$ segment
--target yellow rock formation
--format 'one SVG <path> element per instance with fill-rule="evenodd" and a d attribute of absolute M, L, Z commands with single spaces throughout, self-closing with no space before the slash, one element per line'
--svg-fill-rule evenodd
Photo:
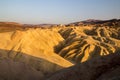
<path fill-rule="evenodd" d="M 57 70 L 67 67 L 71 66 L 73 64 L 58 55 L 54 53 L 54 46 L 58 45 L 59 42 L 63 40 L 63 39 L 58 32 L 55 31 L 57 30 L 45 29 L 39 29 L 41 28 L 36 29 L 32 28 L 33 29 L 25 30 L 27 31 L 15 30 L 7 32 L 4 32 L 0 33 L 0 58 L 3 59 L 10 59 L 14 61 L 21 62 L 22 62 L 29 65 L 39 71 L 42 71 L 44 75 L 45 74 L 48 74 L 56 71 Z"/>

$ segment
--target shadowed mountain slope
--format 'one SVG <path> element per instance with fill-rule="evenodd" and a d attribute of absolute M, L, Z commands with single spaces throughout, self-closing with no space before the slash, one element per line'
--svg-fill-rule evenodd
<path fill-rule="evenodd" d="M 120 54 L 114 53 L 116 54 L 111 54 L 107 56 L 97 57 L 92 59 L 80 64 L 78 64 L 72 67 L 61 70 L 56 72 L 49 78 L 46 80 L 119 80 L 120 78 Z M 111 75 L 113 76 L 110 76 Z"/>
<path fill-rule="evenodd" d="M 6 80 L 40 80 L 38 79 L 42 80 L 46 77 L 45 76 L 49 75 L 57 70 L 59 70 L 63 68 L 63 67 L 51 62 L 47 60 L 42 58 L 36 57 L 29 55 L 26 53 L 19 52 L 10 50 L 4 50 L 0 49 L 0 80 L 3 80 L 1 79 Z M 10 57 L 10 52 L 12 56 L 13 55 L 15 57 Z M 16 54 L 18 55 L 15 55 Z"/>
<path fill-rule="evenodd" d="M 101 26 L 99 25 L 104 26 L 120 26 L 120 19 L 116 19 L 106 20 L 98 20 L 92 19 L 88 19 L 88 20 L 77 22 L 72 23 L 68 24 L 67 25 L 67 26 L 71 25 L 78 26 L 82 26 L 93 25 L 96 26 L 94 25 L 99 26 L 97 25 Z"/>

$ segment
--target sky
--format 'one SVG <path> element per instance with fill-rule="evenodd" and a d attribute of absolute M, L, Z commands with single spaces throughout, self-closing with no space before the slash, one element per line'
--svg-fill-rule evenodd
<path fill-rule="evenodd" d="M 86 20 L 89 19 L 95 19 L 106 20 L 115 18 L 119 19 L 120 17 L 120 0 L 0 0 L 0 21 L 15 22 L 17 22 L 27 24 L 40 24 L 44 23 L 61 24 L 65 24 L 73 22 Z"/>

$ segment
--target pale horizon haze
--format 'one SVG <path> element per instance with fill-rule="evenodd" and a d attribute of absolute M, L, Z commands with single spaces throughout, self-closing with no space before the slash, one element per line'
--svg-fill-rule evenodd
<path fill-rule="evenodd" d="M 27 24 L 40 24 L 44 23 L 55 24 L 65 24 L 73 22 L 85 20 L 90 19 L 94 19 L 105 20 L 117 18 L 118 20 L 120 17 L 120 0 L 0 0 L 0 23 L 1 21 L 10 22 L 15 22 Z"/>

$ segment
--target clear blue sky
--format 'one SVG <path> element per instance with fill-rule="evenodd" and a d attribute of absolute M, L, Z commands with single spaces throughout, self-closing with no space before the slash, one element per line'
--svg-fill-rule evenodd
<path fill-rule="evenodd" d="M 0 0 L 0 21 L 8 21 L 12 22 L 27 23 L 33 24 L 50 23 L 61 23 L 61 24 L 73 22 L 89 19 L 105 19 L 120 18 L 120 0 Z"/>

